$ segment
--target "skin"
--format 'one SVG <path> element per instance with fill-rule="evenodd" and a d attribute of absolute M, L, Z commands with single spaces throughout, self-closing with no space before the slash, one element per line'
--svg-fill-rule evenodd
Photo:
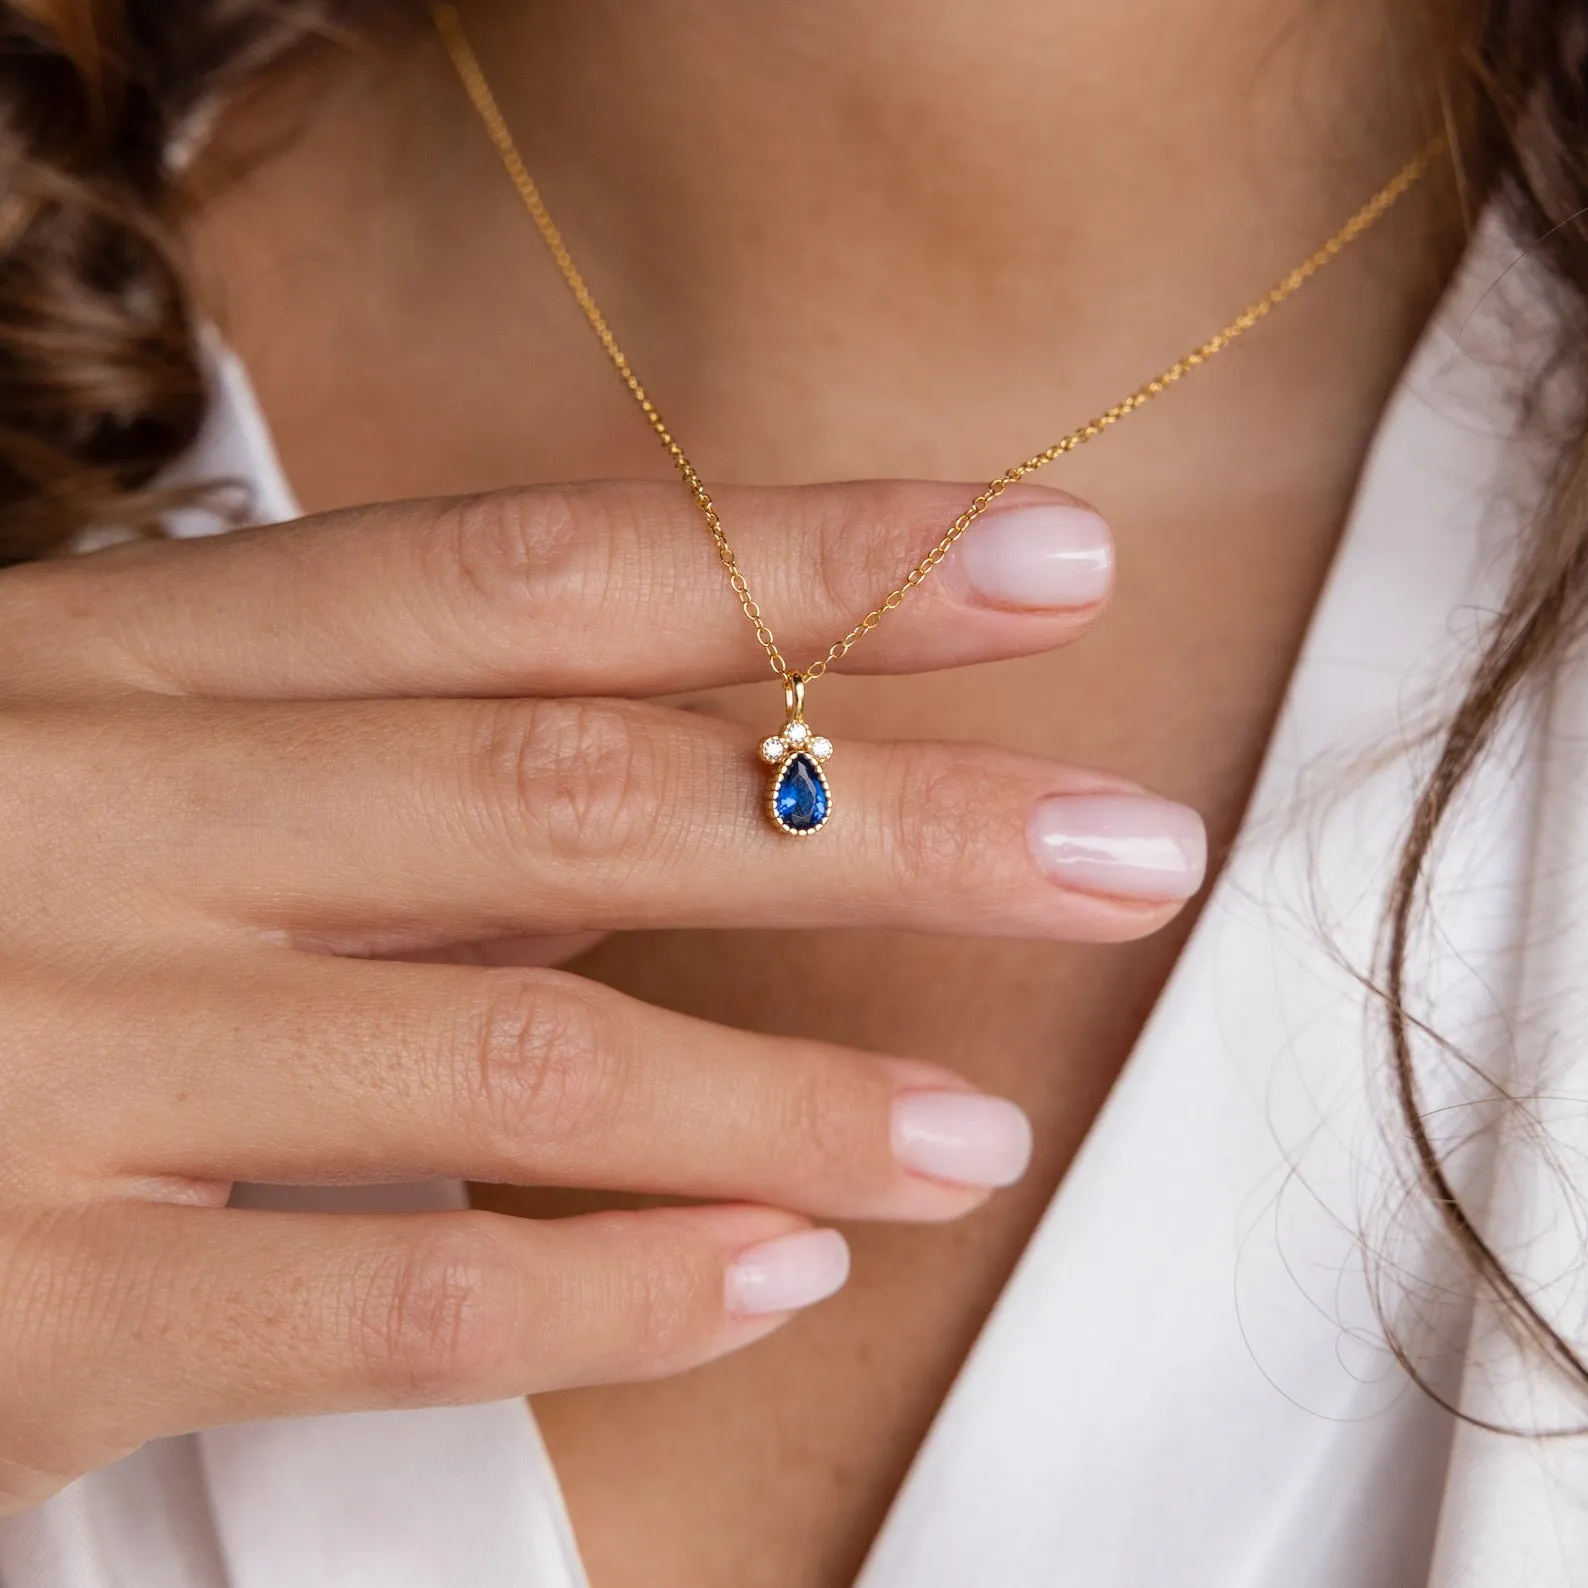
<path fill-rule="evenodd" d="M 40 902 L 6 922 L 8 1192 L 0 1250 L 9 1295 L 83 1297 L 49 1338 L 36 1307 L 10 1307 L 6 1355 L 38 1363 L 28 1404 L 4 1407 L 0 1476 L 16 1504 L 154 1434 L 240 1416 L 533 1392 L 597 1588 L 789 1588 L 850 1582 L 957 1367 L 1129 1051 L 1196 913 L 1063 890 L 1036 871 L 1021 836 L 1031 802 L 1058 789 L 1152 787 L 1199 809 L 1217 857 L 1234 834 L 1380 410 L 1456 247 L 1433 185 L 1252 338 L 1063 470 L 1116 527 L 1121 572 L 1108 614 L 1054 615 L 978 608 L 946 569 L 811 695 L 852 820 L 797 846 L 756 825 L 758 774 L 742 749 L 780 720 L 751 640 L 667 466 L 566 303 L 433 45 L 424 41 L 308 64 L 221 129 L 191 233 L 206 301 L 250 367 L 294 485 L 310 512 L 540 484 L 547 492 L 371 511 L 201 547 L 138 547 L 0 577 L 10 769 L 6 889 Z M 1424 89 L 1377 4 L 1086 7 L 1008 0 L 910 14 L 838 0 L 799 16 L 719 1 L 481 4 L 467 14 L 509 116 L 623 339 L 707 478 L 783 487 L 865 477 L 982 480 L 1161 367 L 1306 254 L 1422 141 Z M 815 654 L 939 533 L 970 492 L 952 484 L 723 493 L 724 519 L 792 655 Z M 887 1153 L 887 1107 L 900 1088 L 965 1084 L 1015 1097 L 1035 1122 L 1038 1152 L 1022 1186 L 995 1198 L 905 1173 Z M 743 1355 L 770 1324 L 725 1313 L 722 1273 L 737 1251 L 812 1218 L 848 1220 L 857 1273 L 844 1295 Z M 484 1211 L 377 1225 L 219 1210 L 230 1180 L 467 1176 Z M 616 932 L 561 974 L 513 965 L 589 929 Z M 667 1210 L 642 1204 L 683 1196 L 757 1205 Z M 655 485 L 556 490 L 554 481 L 619 477 Z M 644 554 L 651 580 L 603 582 Z M 660 799 L 687 765 L 692 800 Z M 673 704 L 577 705 L 595 694 Z"/>

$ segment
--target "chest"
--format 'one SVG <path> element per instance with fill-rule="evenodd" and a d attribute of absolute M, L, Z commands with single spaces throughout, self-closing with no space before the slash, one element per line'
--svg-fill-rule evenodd
<path fill-rule="evenodd" d="M 1106 948 L 846 932 L 785 938 L 763 933 L 658 933 L 611 938 L 575 967 L 640 997 L 730 1025 L 803 1034 L 932 1059 L 1025 1106 L 1039 1145 L 1028 1180 L 953 1228 L 849 1228 L 856 1273 L 845 1293 L 753 1351 L 668 1383 L 588 1389 L 543 1399 L 535 1406 L 596 1588 L 808 1588 L 851 1584 L 937 1410 L 1139 1033 L 1190 927 L 1189 918 L 1145 943 Z M 845 738 L 943 733 L 1023 744 L 1050 754 L 1116 767 L 1200 804 L 1218 846 L 1230 839 L 1251 784 L 1312 594 L 1299 580 L 1289 603 L 1251 608 L 1245 623 L 1202 612 L 1171 636 L 1099 637 L 1098 652 L 897 681 L 823 681 L 820 726 Z M 540 1216 L 592 1204 L 557 1192 L 495 1189 L 478 1193 L 495 1206 Z M 1241 652 L 1241 689 L 1185 690 L 1184 675 L 1218 673 L 1233 645 Z M 699 703 L 755 721 L 769 691 L 755 689 Z M 1128 592 L 1115 616 L 1134 629 Z M 1201 653 L 1210 661 L 1188 669 L 1182 659 Z"/>

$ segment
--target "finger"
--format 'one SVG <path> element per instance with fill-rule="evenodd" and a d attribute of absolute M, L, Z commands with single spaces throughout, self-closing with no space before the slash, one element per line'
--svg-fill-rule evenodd
<path fill-rule="evenodd" d="M 9 665 L 0 676 L 50 677 L 61 690 L 119 683 L 165 692 L 268 698 L 404 695 L 643 694 L 766 676 L 769 669 L 691 498 L 678 485 L 625 483 L 531 489 L 345 511 L 285 526 L 192 542 L 125 545 L 73 563 L 42 564 L 0 575 L 0 628 Z M 1110 540 L 1099 517 L 1061 494 L 1026 485 L 1010 489 L 943 564 L 842 665 L 862 671 L 914 671 L 1047 650 L 1079 634 L 1105 599 L 1111 570 Z M 884 601 L 975 496 L 974 486 L 873 483 L 774 490 L 724 489 L 720 505 L 735 551 L 792 667 L 802 666 Z"/>
<path fill-rule="evenodd" d="M 1114 780 L 1017 753 L 967 744 L 842 744 L 828 764 L 832 816 L 807 842 L 779 834 L 766 817 L 767 774 L 739 727 L 693 714 L 626 702 L 510 701 L 190 707 L 183 722 L 128 711 L 114 724 L 125 758 L 161 755 L 181 762 L 181 803 L 205 816 L 196 833 L 184 822 L 150 828 L 136 802 L 96 812 L 84 843 L 107 845 L 118 867 L 141 866 L 149 886 L 184 897 L 209 914 L 289 933 L 324 947 L 388 951 L 475 938 L 647 927 L 872 925 L 953 933 L 1109 940 L 1135 936 L 1159 926 L 1200 883 L 1204 858 L 1202 826 L 1193 812 Z"/>
<path fill-rule="evenodd" d="M 842 1284 L 848 1266 L 841 1237 L 774 1210 L 743 1207 L 664 1209 L 533 1222 L 479 1212 L 357 1215 L 198 1210 L 126 1203 L 55 1218 L 11 1238 L 0 1254 L 12 1331 L 8 1360 L 20 1383 L 50 1384 L 52 1395 L 29 1397 L 8 1423 L 8 1449 L 37 1452 L 34 1465 L 47 1466 L 69 1431 L 108 1459 L 147 1438 L 242 1420 L 376 1408 L 478 1402 L 588 1383 L 646 1378 L 677 1372 L 748 1343 Z"/>
<path fill-rule="evenodd" d="M 347 961 L 299 954 L 252 955 L 253 965 L 183 963 L 182 975 L 78 994 L 72 1025 L 74 1047 L 116 1052 L 111 1107 L 74 1123 L 74 1163 L 103 1177 L 292 1183 L 448 1179 L 625 1190 L 767 1203 L 825 1217 L 930 1220 L 958 1217 L 1025 1171 L 1031 1132 L 1016 1105 L 978 1093 L 938 1066 L 880 1057 L 819 1042 L 741 1032 L 650 1006 L 568 973 Z"/>

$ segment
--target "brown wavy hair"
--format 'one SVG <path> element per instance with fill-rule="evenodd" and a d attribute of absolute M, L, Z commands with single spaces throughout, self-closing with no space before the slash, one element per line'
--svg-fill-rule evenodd
<path fill-rule="evenodd" d="M 154 484 L 162 470 L 193 443 L 204 416 L 207 401 L 190 298 L 174 236 L 183 158 L 217 108 L 306 41 L 349 32 L 374 15 L 413 9 L 392 0 L 22 0 L 0 5 L 0 566 L 48 554 L 89 525 L 118 525 L 153 533 L 174 497 Z"/>
<path fill-rule="evenodd" d="M 217 108 L 307 41 L 414 11 L 412 0 L 18 0 L 0 7 L 0 566 L 51 554 L 88 526 L 115 524 L 153 533 L 171 500 L 157 478 L 195 439 L 207 406 L 192 306 L 173 232 L 182 195 L 181 159 Z M 1519 571 L 1415 803 L 1387 907 L 1380 985 L 1399 1109 L 1425 1192 L 1487 1299 L 1588 1402 L 1588 1363 L 1491 1247 L 1453 1181 L 1422 1107 L 1415 1051 L 1422 1024 L 1407 1011 L 1408 956 L 1441 825 L 1518 692 L 1550 666 L 1588 618 L 1588 408 L 1561 444 L 1555 486 L 1520 557 Z M 1588 382 L 1588 0 L 1446 0 L 1446 88 L 1451 153 L 1472 205 L 1495 200 L 1565 288 L 1559 359 Z M 1406 1368 L 1448 1406 L 1405 1350 Z"/>

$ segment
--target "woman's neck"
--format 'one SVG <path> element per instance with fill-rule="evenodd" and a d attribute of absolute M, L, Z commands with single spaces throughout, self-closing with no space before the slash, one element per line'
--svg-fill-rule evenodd
<path fill-rule="evenodd" d="M 908 385 L 982 401 L 998 383 L 1062 363 L 1132 379 L 1259 293 L 1378 186 L 1427 136 L 1430 84 L 1411 82 L 1391 2 L 1363 0 L 1329 6 L 1226 0 L 1217 5 L 1118 0 L 1104 7 L 1067 0 L 951 0 L 901 7 L 840 0 L 789 10 L 722 0 L 474 0 L 463 11 L 502 102 L 548 196 L 629 337 L 675 375 L 701 382 L 705 365 L 741 401 L 745 371 L 871 388 L 879 359 Z M 434 174 L 454 193 L 459 216 L 480 214 L 481 196 L 456 180 L 463 168 L 496 185 L 501 179 L 442 141 Z"/>
<path fill-rule="evenodd" d="M 1118 396 L 1254 299 L 1366 198 L 1426 137 L 1435 76 L 1395 1 L 1149 0 L 937 0 L 904 8 L 835 0 L 792 10 L 713 0 L 466 0 L 461 12 L 512 128 L 622 339 L 708 476 L 776 482 L 870 474 L 989 476 Z M 390 63 L 330 62 L 333 89 L 257 177 L 265 192 L 232 183 L 198 231 L 230 298 L 278 296 L 284 314 L 361 279 L 324 357 L 345 362 L 352 320 L 411 321 L 416 310 L 456 322 L 445 342 L 462 378 L 510 356 L 524 374 L 512 390 L 516 469 L 561 474 L 662 472 L 665 467 L 570 310 L 434 40 L 423 32 Z M 1261 492 L 1264 457 L 1296 476 L 1296 436 L 1319 430 L 1293 394 L 1324 385 L 1354 435 L 1362 406 L 1381 396 L 1454 250 L 1429 185 L 1238 356 L 1243 377 L 1198 376 L 1215 403 L 1180 403 L 1150 456 L 1136 453 L 1131 494 L 1180 489 L 1188 457 L 1218 460 L 1237 441 Z M 1326 436 L 1318 467 L 1354 469 L 1354 457 Z M 244 347 L 268 387 L 273 351 Z M 291 381 L 316 381 L 300 347 Z M 1065 481 L 1086 492 L 1089 463 Z M 371 462 L 392 479 L 389 447 Z M 1289 428 L 1277 453 L 1266 429 Z"/>
<path fill-rule="evenodd" d="M 1134 259 L 1160 279 L 1165 254 L 1184 270 L 1267 243 L 1275 261 L 1349 209 L 1427 136 L 1431 84 L 1410 79 L 1403 6 L 1384 0 L 1272 5 L 1271 0 L 1218 0 L 1218 4 L 1117 0 L 1105 7 L 1065 0 L 944 0 L 901 8 L 838 0 L 791 10 L 723 1 L 473 0 L 462 9 L 494 84 L 537 167 L 601 228 L 595 235 L 648 262 L 644 297 L 655 297 L 655 274 L 718 288 L 747 268 L 813 290 L 877 279 L 884 308 L 903 286 L 998 285 L 1020 296 L 1106 256 L 1110 280 Z"/>

